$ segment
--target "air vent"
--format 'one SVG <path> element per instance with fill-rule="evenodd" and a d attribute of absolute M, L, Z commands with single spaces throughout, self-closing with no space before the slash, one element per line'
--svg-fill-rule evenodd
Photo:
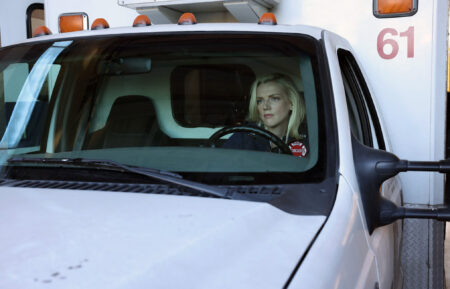
<path fill-rule="evenodd" d="M 22 181 L 16 181 L 5 185 L 12 187 L 37 188 L 80 190 L 108 191 L 121 192 L 126 192 L 150 194 L 182 195 L 200 196 L 207 197 L 211 197 L 209 194 L 199 193 L 193 190 L 174 186 L 150 184 L 134 184 L 112 183 L 86 182 L 51 181 L 45 180 L 46 181 L 36 180 L 26 180 Z"/>
<path fill-rule="evenodd" d="M 109 191 L 120 192 L 126 192 L 150 194 L 181 195 L 199 196 L 206 197 L 212 197 L 208 194 L 200 193 L 194 190 L 182 187 L 156 184 L 135 184 L 113 183 L 87 182 L 62 181 L 44 180 L 23 180 L 19 181 L 9 180 L 0 181 L 3 186 L 31 188 L 56 189 L 79 190 Z M 223 188 L 227 189 L 229 197 L 235 194 L 266 196 L 267 197 L 282 194 L 282 186 L 272 185 L 274 186 L 220 186 Z"/>
<path fill-rule="evenodd" d="M 228 191 L 228 194 L 231 195 L 236 193 L 250 195 L 280 195 L 282 191 L 282 187 L 280 186 L 229 186 L 227 187 Z"/>

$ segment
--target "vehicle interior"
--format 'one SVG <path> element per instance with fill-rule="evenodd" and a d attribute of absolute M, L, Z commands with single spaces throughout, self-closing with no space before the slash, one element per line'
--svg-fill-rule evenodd
<path fill-rule="evenodd" d="M 318 77 L 316 42 L 306 37 L 292 38 L 274 35 L 272 40 L 258 36 L 228 35 L 216 36 L 197 34 L 182 39 L 163 35 L 148 37 L 129 36 L 125 39 L 113 36 L 96 39 L 84 38 L 67 41 L 47 42 L 16 48 L 14 57 L 6 58 L 7 52 L 0 50 L 0 106 L 5 112 L 0 122 L 2 146 L 8 148 L 9 155 L 25 154 L 35 157 L 59 157 L 109 159 L 135 166 L 147 166 L 164 170 L 182 172 L 305 172 L 316 167 L 323 167 L 320 147 L 324 143 L 323 121 L 320 117 L 320 84 Z M 220 148 L 232 134 L 223 135 L 213 147 L 208 138 L 224 127 L 249 125 L 248 116 L 251 86 L 255 79 L 271 73 L 281 73 L 289 76 L 304 99 L 306 114 L 298 132 L 308 148 L 308 155 L 303 158 L 277 153 Z"/>

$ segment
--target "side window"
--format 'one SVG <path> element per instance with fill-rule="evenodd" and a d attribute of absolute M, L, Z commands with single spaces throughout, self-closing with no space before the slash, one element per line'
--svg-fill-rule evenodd
<path fill-rule="evenodd" d="M 45 25 L 44 12 L 44 5 L 39 3 L 35 3 L 30 5 L 27 9 L 27 38 L 31 38 L 33 33 L 37 27 Z"/>
<path fill-rule="evenodd" d="M 339 50 L 338 54 L 344 85 L 349 113 L 351 129 L 353 134 L 361 143 L 374 148 L 385 150 L 385 144 L 376 110 L 366 83 L 362 74 L 354 58 L 349 51 Z"/>

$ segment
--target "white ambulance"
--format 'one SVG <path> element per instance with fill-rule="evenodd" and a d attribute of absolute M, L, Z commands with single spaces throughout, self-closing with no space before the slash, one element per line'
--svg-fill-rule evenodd
<path fill-rule="evenodd" d="M 444 173 L 450 172 L 450 163 L 445 161 L 445 144 L 448 0 L 180 0 L 26 1 L 0 1 L 0 282 L 0 288 L 379 288 L 446 288 L 443 261 L 444 221 L 450 220 L 450 212 L 444 203 Z"/>

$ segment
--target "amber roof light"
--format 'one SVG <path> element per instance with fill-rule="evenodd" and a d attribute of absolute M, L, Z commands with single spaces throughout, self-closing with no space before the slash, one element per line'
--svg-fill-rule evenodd
<path fill-rule="evenodd" d="M 269 25 L 277 25 L 277 20 L 274 14 L 272 13 L 264 13 L 260 18 L 258 22 L 258 24 Z"/>
<path fill-rule="evenodd" d="M 51 35 L 52 33 L 49 28 L 48 28 L 45 26 L 40 26 L 36 28 L 33 34 L 33 37 L 45 36 L 46 35 Z"/>
<path fill-rule="evenodd" d="M 151 24 L 151 22 L 148 16 L 144 15 L 140 15 L 136 17 L 133 23 L 133 27 L 139 27 L 150 26 Z"/>
<path fill-rule="evenodd" d="M 59 32 L 62 33 L 77 31 L 79 31 L 87 29 L 87 15 L 84 13 L 76 13 L 72 14 L 64 14 L 59 17 Z"/>
<path fill-rule="evenodd" d="M 181 15 L 178 21 L 178 24 L 181 25 L 189 25 L 196 24 L 197 22 L 196 18 L 195 18 L 194 14 L 190 13 L 185 13 Z"/>
<path fill-rule="evenodd" d="M 91 30 L 108 29 L 109 27 L 109 25 L 107 21 L 103 18 L 98 18 L 92 23 Z"/>

